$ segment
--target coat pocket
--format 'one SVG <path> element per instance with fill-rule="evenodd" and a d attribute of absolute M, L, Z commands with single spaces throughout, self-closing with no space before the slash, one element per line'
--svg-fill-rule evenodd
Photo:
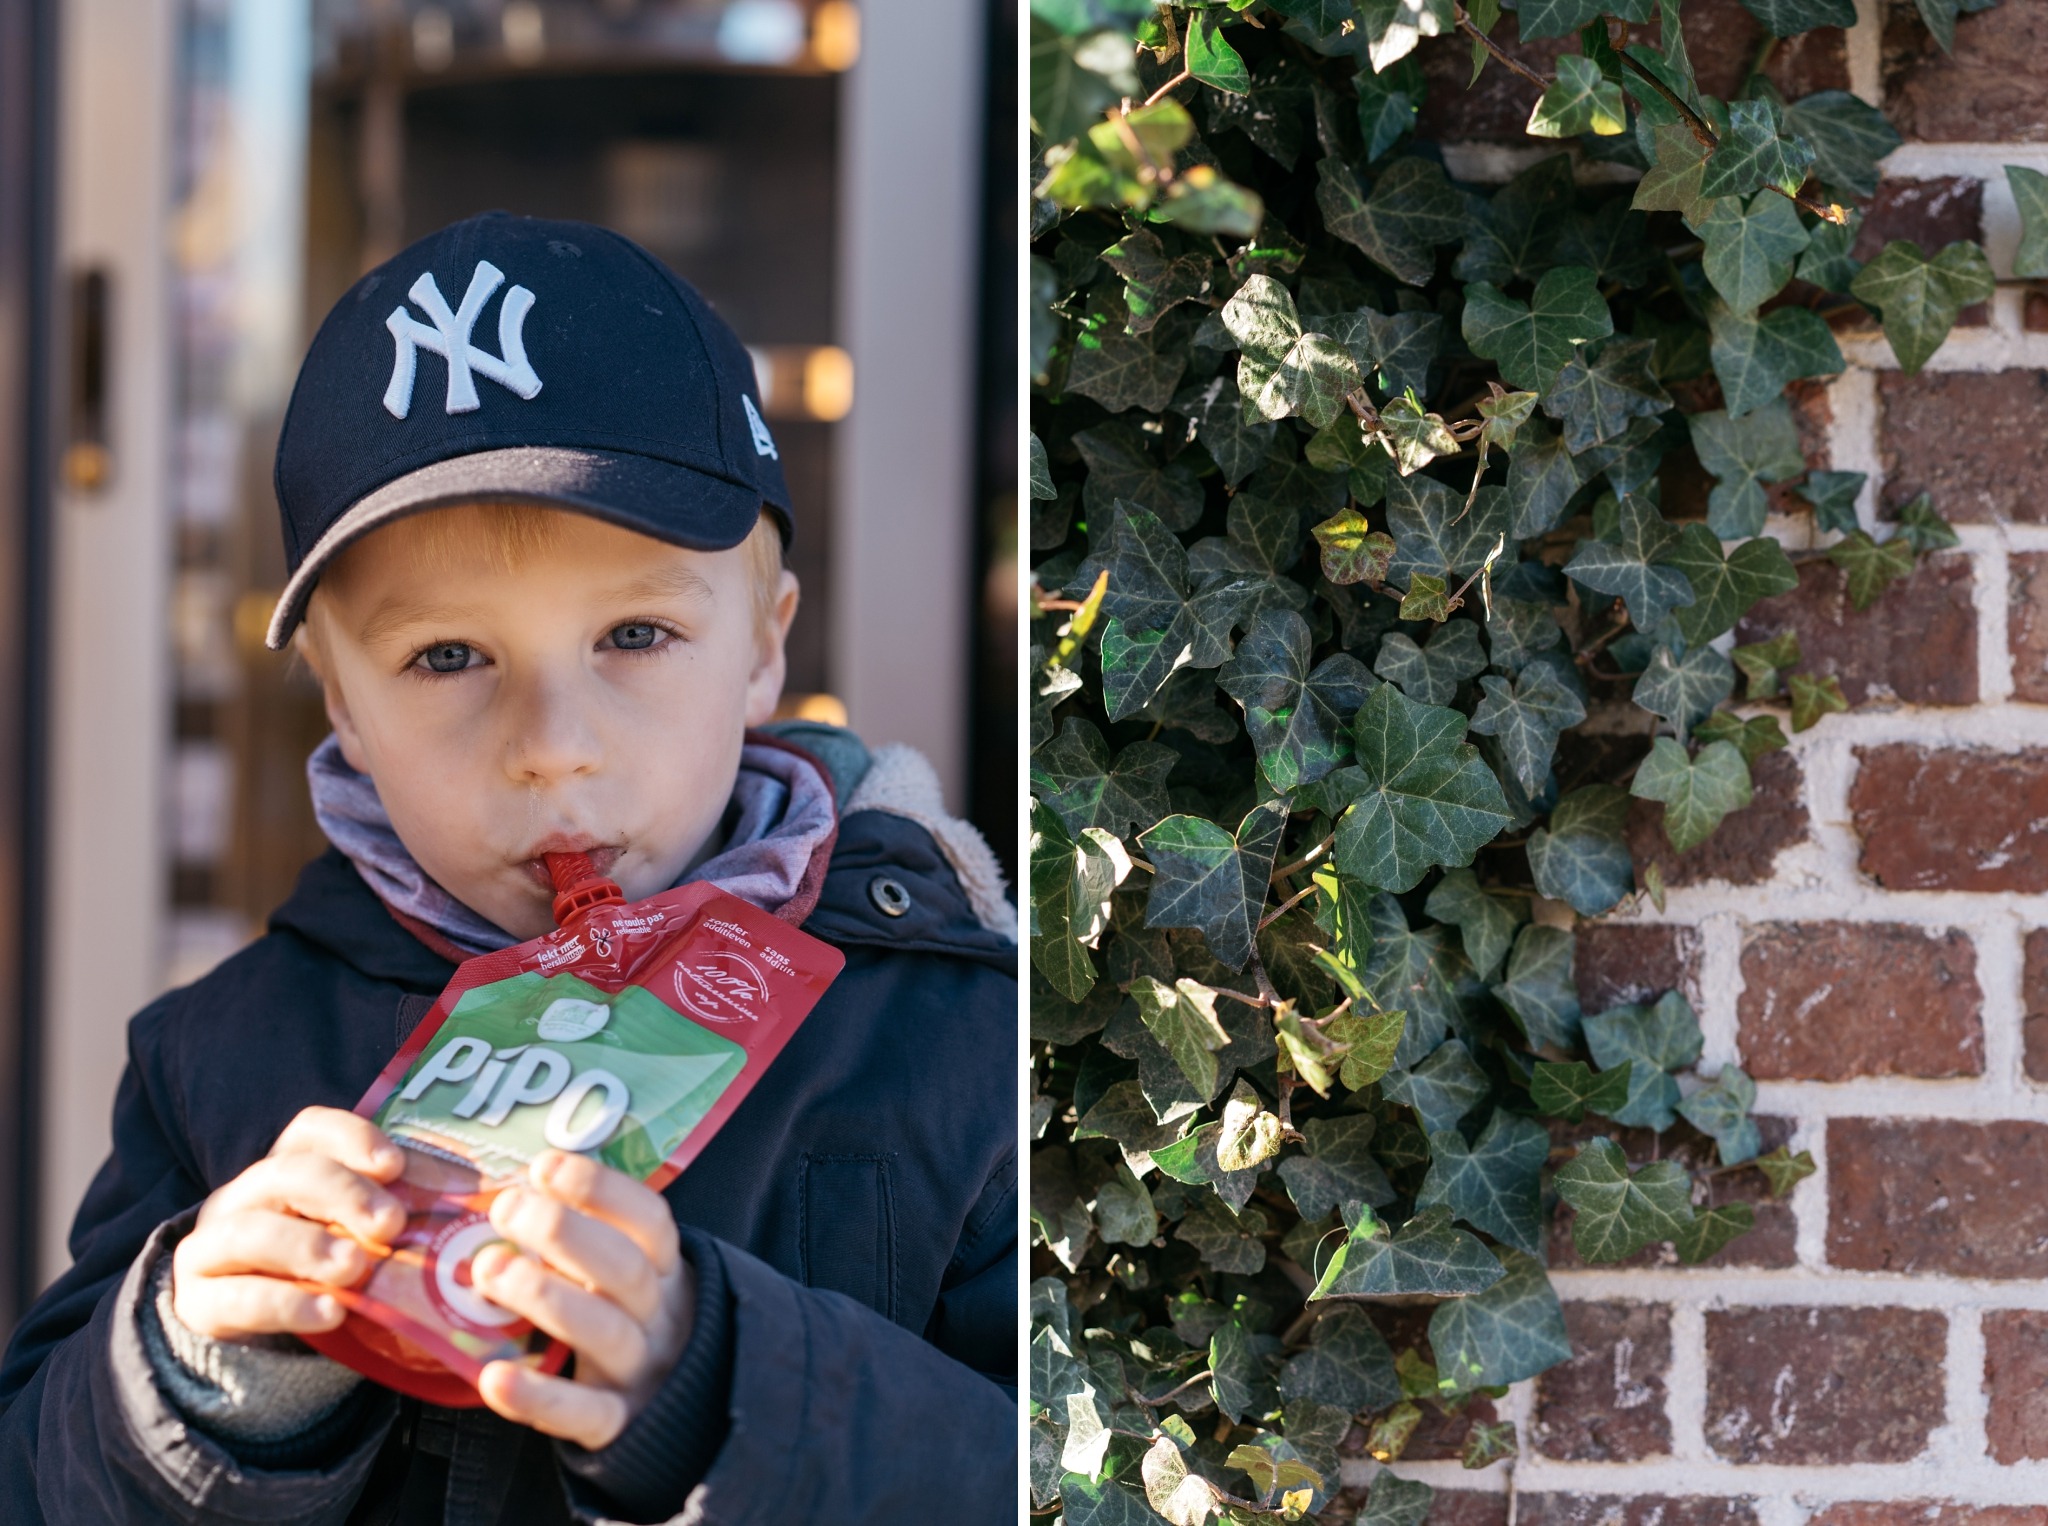
<path fill-rule="evenodd" d="M 841 1292 L 893 1320 L 896 1316 L 896 1228 L 889 1156 L 805 1153 L 801 1167 L 800 1272 L 805 1286 Z"/>

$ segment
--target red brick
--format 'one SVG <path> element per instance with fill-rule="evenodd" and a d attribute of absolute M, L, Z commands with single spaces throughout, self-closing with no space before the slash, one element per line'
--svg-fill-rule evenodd
<path fill-rule="evenodd" d="M 2022 326 L 2024 331 L 2033 333 L 2048 332 L 2048 291 L 2038 282 L 2025 287 L 2022 306 Z"/>
<path fill-rule="evenodd" d="M 1696 1000 L 1700 940 L 1697 930 L 1685 926 L 1581 921 L 1575 931 L 1574 969 L 1580 1005 L 1586 1012 L 1602 1012 L 1615 1005 L 1651 1000 L 1669 989 L 1680 989 Z"/>
<path fill-rule="evenodd" d="M 1745 1463 L 1874 1463 L 1906 1461 L 1920 1454 L 1944 1415 L 1946 1319 L 1940 1312 L 1885 1308 L 1795 1308 L 1709 1310 L 1706 1315 L 1708 1387 L 1705 1433 L 1709 1446 L 1722 1458 Z"/>
<path fill-rule="evenodd" d="M 1851 704 L 1892 702 L 1931 705 L 1967 705 L 1977 702 L 1977 628 L 1970 557 L 1946 553 L 1921 560 L 1911 574 L 1890 586 L 1876 603 L 1859 612 L 1850 605 L 1844 571 L 1825 559 L 1804 562 L 1798 567 L 1799 584 L 1795 591 L 1759 602 L 1737 623 L 1736 638 L 1741 644 L 1762 641 L 1788 629 L 1799 636 L 1803 671 L 1837 677 Z"/>
<path fill-rule="evenodd" d="M 2014 698 L 2029 702 L 2048 702 L 2048 552 L 2012 552 L 2009 557 L 2008 639 L 2013 661 Z"/>
<path fill-rule="evenodd" d="M 1869 262 L 1893 239 L 1910 239 L 1930 256 L 1953 241 L 1966 240 L 1981 242 L 1983 183 L 1973 176 L 1949 176 L 1926 178 L 1888 178 L 1881 181 L 1876 195 L 1866 209 L 1853 251 L 1855 258 Z"/>
<path fill-rule="evenodd" d="M 1839 1080 L 1859 1076 L 1896 1075 L 1939 1077 L 1981 1074 L 1983 1068 L 1982 995 L 1975 975 L 1975 948 L 1968 936 L 1955 930 L 1933 935 L 1918 927 L 1896 924 L 1807 923 L 1767 925 L 1752 931 L 1741 956 L 1745 987 L 1739 1002 L 1740 1048 L 1744 1067 L 1757 1079 Z"/>
<path fill-rule="evenodd" d="M 2034 3 L 2007 3 L 1957 20 L 1952 55 L 1945 55 L 1914 13 L 1914 5 L 1892 0 L 1883 36 L 1886 115 L 1909 141 L 2006 142 L 2048 142 L 2048 9 Z"/>
<path fill-rule="evenodd" d="M 1527 1492 L 1519 1494 L 1517 1516 L 1518 1526 L 1758 1526 L 1753 1500 L 1745 1497 L 1670 1497 L 1658 1495 L 1618 1496 Z"/>
<path fill-rule="evenodd" d="M 1997 753 L 1981 749 L 1927 749 L 1906 743 L 1857 749 L 1858 769 L 1848 797 L 1855 828 L 1862 841 L 1861 870 L 1888 889 L 2040 892 L 2048 889 L 2048 750 Z"/>
<path fill-rule="evenodd" d="M 1935 1119 L 1836 1118 L 1827 1123 L 1828 1196 L 1827 1253 L 1830 1264 L 1847 1269 L 1904 1273 L 1938 1273 L 1996 1279 L 2038 1278 L 2042 1271 L 2040 1247 L 2048 1241 L 2048 1125 L 2018 1121 L 1973 1122 Z"/>
<path fill-rule="evenodd" d="M 2039 1083 L 2048 1083 L 2048 928 L 2028 931 L 2024 946 L 2023 997 L 2025 1011 L 2023 1021 L 2024 1067 L 2027 1078 Z"/>
<path fill-rule="evenodd" d="M 1438 1488 L 1430 1504 L 1425 1526 L 1507 1526 L 1509 1519 L 1509 1496 L 1504 1492 L 1491 1493 L 1474 1490 L 1453 1490 Z"/>
<path fill-rule="evenodd" d="M 1657 1158 L 1676 1161 L 1698 1180 L 1711 1182 L 1710 1204 L 1748 1203 L 1753 1209 L 1754 1226 L 1697 1265 L 1704 1270 L 1738 1267 L 1785 1268 L 1797 1265 L 1796 1230 L 1790 1199 L 1772 1199 L 1762 1173 L 1750 1169 L 1715 1175 L 1719 1163 L 1714 1141 L 1681 1121 L 1661 1137 L 1646 1129 L 1624 1128 L 1590 1115 L 1576 1126 L 1553 1119 L 1549 1124 L 1554 1162 L 1565 1158 L 1562 1153 L 1597 1135 L 1609 1136 L 1618 1144 L 1633 1169 Z M 1546 1261 L 1554 1270 L 1585 1267 L 1574 1248 L 1571 1231 L 1575 1211 L 1559 1203 L 1550 1222 Z M 1652 1244 L 1618 1262 L 1603 1264 L 1603 1269 L 1683 1268 L 1670 1244 Z M 1797 1125 L 1793 1119 L 1759 1114 L 1756 1119 L 1764 1153 L 1789 1143 Z"/>
<path fill-rule="evenodd" d="M 1708 839 L 1683 853 L 1675 852 L 1663 829 L 1663 807 L 1652 801 L 1632 800 L 1625 830 L 1641 886 L 1647 866 L 1654 861 L 1661 867 L 1667 886 L 1678 887 L 1716 881 L 1737 885 L 1759 884 L 1771 878 L 1780 852 L 1809 838 L 1809 824 L 1801 796 L 1801 766 L 1788 751 L 1779 751 L 1761 757 L 1752 768 L 1753 797 L 1750 805 L 1728 816 Z"/>
<path fill-rule="evenodd" d="M 1924 371 L 1912 376 L 1890 370 L 1879 374 L 1880 446 L 1884 474 L 1883 505 L 1892 510 L 1926 490 L 1938 512 L 1955 523 L 2048 522 L 2048 458 L 2039 449 L 2041 420 L 2048 409 L 2048 371 L 2017 369 L 1985 373 Z"/>
<path fill-rule="evenodd" d="M 1665 1409 L 1666 1377 L 1671 1355 L 1669 1309 L 1661 1304 L 1564 1303 L 1563 1311 L 1574 1354 L 1570 1360 L 1543 1373 L 1538 1379 L 1531 1436 L 1534 1449 L 1546 1457 L 1572 1461 L 1631 1461 L 1670 1453 L 1671 1433 Z"/>
<path fill-rule="evenodd" d="M 1913 1500 L 1882 1502 L 1843 1502 L 1827 1505 L 1807 1520 L 1807 1526 L 2048 1526 L 2048 1506 L 1976 1506 L 1944 1501 Z"/>
<path fill-rule="evenodd" d="M 1988 1396 L 1986 1431 L 1989 1454 L 2001 1464 L 2048 1457 L 2048 1313 L 2029 1310 L 1990 1310 L 1981 1317 L 1986 1358 L 1983 1388 Z"/>

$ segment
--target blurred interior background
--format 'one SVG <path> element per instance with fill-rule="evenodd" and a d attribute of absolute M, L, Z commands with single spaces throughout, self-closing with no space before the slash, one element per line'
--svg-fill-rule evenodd
<path fill-rule="evenodd" d="M 0 1329 L 68 1259 L 62 1236 L 103 1151 L 126 1019 L 160 991 L 196 977 L 252 937 L 322 840 L 311 818 L 302 764 L 327 727 L 304 667 L 263 651 L 260 637 L 284 572 L 269 471 L 277 430 L 306 337 L 357 275 L 444 222 L 490 208 L 603 222 L 642 243 L 705 291 L 750 347 L 800 518 L 794 561 L 806 595 L 792 644 L 788 709 L 921 748 L 1015 874 L 1016 0 L 0 0 Z"/>

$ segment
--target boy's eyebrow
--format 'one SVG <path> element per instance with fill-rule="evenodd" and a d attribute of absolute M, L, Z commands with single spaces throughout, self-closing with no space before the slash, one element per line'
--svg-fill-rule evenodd
<path fill-rule="evenodd" d="M 611 599 L 623 603 L 666 597 L 678 597 L 705 602 L 711 601 L 716 597 L 712 585 L 700 574 L 686 565 L 672 564 L 652 568 L 612 591 Z"/>
<path fill-rule="evenodd" d="M 373 645 L 392 633 L 417 624 L 445 623 L 457 620 L 470 612 L 467 607 L 452 605 L 444 602 L 416 599 L 388 598 L 377 605 L 363 624 L 357 638 L 363 645 Z"/>

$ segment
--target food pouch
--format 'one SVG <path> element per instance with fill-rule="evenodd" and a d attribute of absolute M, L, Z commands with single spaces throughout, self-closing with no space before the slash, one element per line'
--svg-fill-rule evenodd
<path fill-rule="evenodd" d="M 700 882 L 631 904 L 579 854 L 548 854 L 558 929 L 533 940 L 467 961 L 356 1107 L 404 1149 L 406 1168 L 391 1188 L 408 1210 L 406 1226 L 390 1247 L 372 1245 L 371 1271 L 353 1289 L 328 1288 L 348 1312 L 337 1330 L 305 1337 L 313 1347 L 401 1393 L 453 1407 L 480 1405 L 474 1385 L 486 1363 L 506 1358 L 552 1373 L 566 1361 L 567 1348 L 475 1292 L 469 1270 L 479 1249 L 501 1238 L 488 1219 L 489 1202 L 547 1147 L 583 1153 L 660 1189 L 689 1165 L 765 1071 L 844 964 L 840 952 L 761 909 Z"/>

